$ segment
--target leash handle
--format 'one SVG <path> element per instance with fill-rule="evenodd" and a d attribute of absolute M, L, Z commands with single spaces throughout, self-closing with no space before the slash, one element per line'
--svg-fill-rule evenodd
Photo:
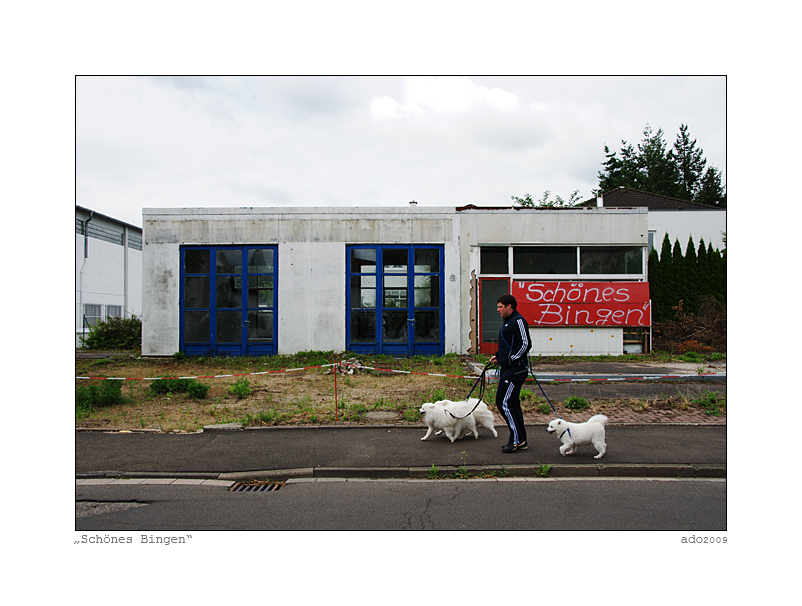
<path fill-rule="evenodd" d="M 478 384 L 480 386 L 480 390 L 476 405 L 474 407 L 467 415 L 461 417 L 457 417 L 452 413 L 450 411 L 446 410 L 453 418 L 458 419 L 466 418 L 471 415 L 482 401 L 485 386 L 487 369 L 497 366 L 494 364 L 488 364 L 483 369 L 479 377 L 466 398 L 466 402 L 468 400 Z"/>

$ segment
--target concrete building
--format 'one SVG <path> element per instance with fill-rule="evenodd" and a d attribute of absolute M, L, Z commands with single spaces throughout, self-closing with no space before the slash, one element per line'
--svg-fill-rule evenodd
<path fill-rule="evenodd" d="M 83 207 L 75 206 L 75 269 L 76 273 L 75 318 L 76 346 L 81 346 L 81 338 L 95 322 L 112 317 L 142 316 L 142 229 Z"/>
<path fill-rule="evenodd" d="M 529 322 L 534 345 L 532 354 L 621 354 L 626 347 L 646 349 L 650 322 L 647 276 L 648 209 L 575 208 L 559 209 L 452 207 L 423 208 L 412 204 L 401 208 L 207 208 L 143 209 L 143 356 L 169 356 L 180 350 L 189 355 L 255 355 L 288 354 L 311 349 L 404 355 L 494 351 L 500 322 L 495 303 L 500 294 L 512 291 Z"/>

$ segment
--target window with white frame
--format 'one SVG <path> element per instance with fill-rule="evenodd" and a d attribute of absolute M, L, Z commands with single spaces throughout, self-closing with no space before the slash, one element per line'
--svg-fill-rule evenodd
<path fill-rule="evenodd" d="M 84 326 L 93 326 L 98 322 L 102 320 L 102 306 L 94 304 L 84 304 Z"/>
<path fill-rule="evenodd" d="M 122 318 L 122 306 L 108 305 L 106 307 L 106 318 Z"/>

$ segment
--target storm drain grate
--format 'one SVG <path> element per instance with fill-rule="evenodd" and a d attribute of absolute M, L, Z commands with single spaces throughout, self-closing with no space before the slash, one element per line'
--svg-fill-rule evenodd
<path fill-rule="evenodd" d="M 245 492 L 253 492 L 276 491 L 284 486 L 286 482 L 266 481 L 257 481 L 243 481 L 237 482 L 230 487 L 228 491 Z"/>

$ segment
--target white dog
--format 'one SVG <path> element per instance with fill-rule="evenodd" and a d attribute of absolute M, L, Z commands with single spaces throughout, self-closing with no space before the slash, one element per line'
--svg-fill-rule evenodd
<path fill-rule="evenodd" d="M 594 458 L 598 459 L 602 458 L 606 451 L 605 434 L 605 425 L 608 420 L 606 416 L 598 414 L 592 417 L 586 423 L 574 423 L 565 421 L 561 419 L 552 420 L 547 427 L 547 432 L 558 435 L 562 443 L 559 451 L 563 456 L 574 454 L 578 446 L 591 444 L 597 449 L 598 453 Z"/>
<path fill-rule="evenodd" d="M 451 442 L 471 434 L 478 440 L 477 425 L 490 429 L 495 437 L 499 436 L 494 427 L 494 417 L 484 402 L 479 402 L 475 397 L 465 401 L 454 402 L 447 400 L 423 404 L 420 411 L 424 415 L 428 430 L 425 436 L 420 440 L 426 440 L 433 432 L 436 436 L 444 432 Z"/>

